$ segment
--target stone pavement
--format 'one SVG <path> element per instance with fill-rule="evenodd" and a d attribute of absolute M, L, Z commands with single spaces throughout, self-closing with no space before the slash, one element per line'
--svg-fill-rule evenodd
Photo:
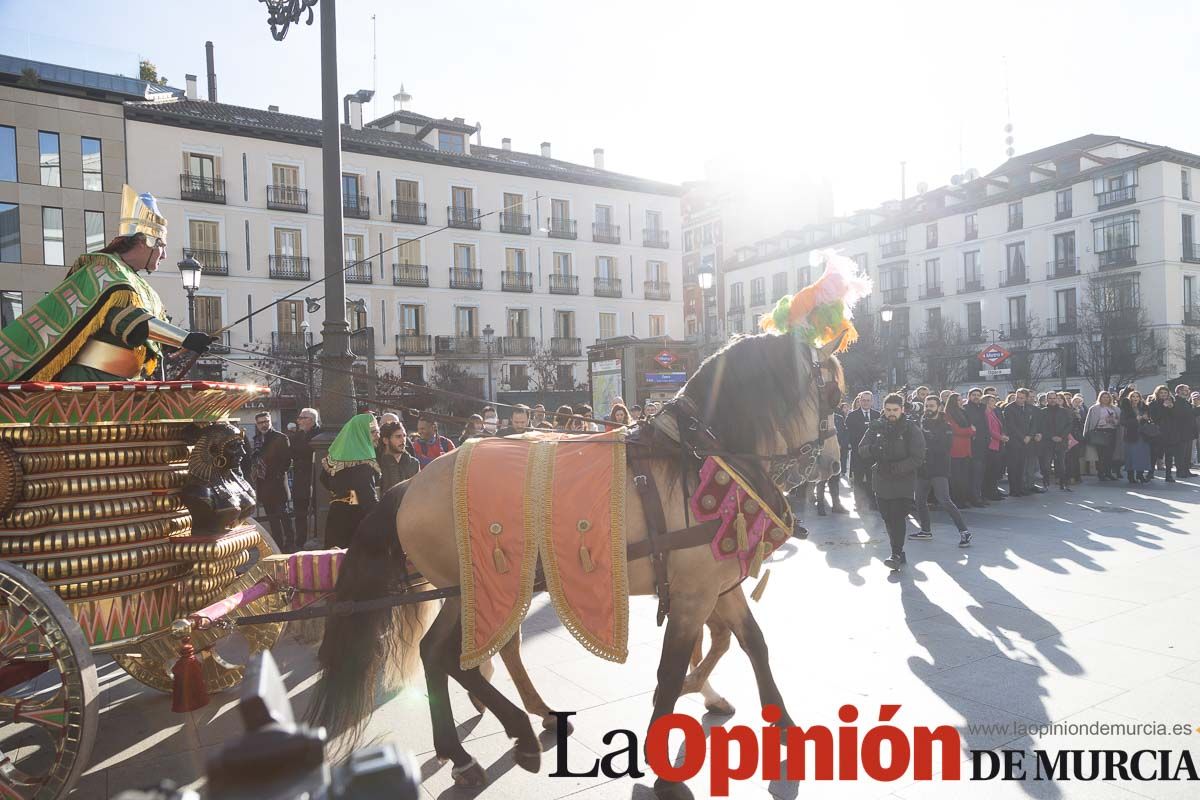
<path fill-rule="evenodd" d="M 961 728 L 964 748 L 1033 747 L 1028 737 L 968 731 L 966 725 L 1013 722 L 1200 722 L 1200 481 L 1133 487 L 1089 481 L 1068 495 L 1056 491 L 965 512 L 974 534 L 973 547 L 961 551 L 950 520 L 936 513 L 934 542 L 908 542 L 909 565 L 895 576 L 883 567 L 887 540 L 877 516 L 807 516 L 810 538 L 788 542 L 771 563 L 773 576 L 762 602 L 752 605 L 770 643 L 773 668 L 796 724 L 837 726 L 837 707 L 850 702 L 860 709 L 860 736 L 874 724 L 881 703 L 903 704 L 894 722 L 903 729 L 948 724 Z M 627 727 L 642 737 L 649 717 L 661 632 L 653 623 L 653 603 L 639 598 L 631 608 L 630 656 L 625 666 L 604 662 L 586 653 L 561 626 L 542 596 L 525 622 L 523 654 L 532 678 L 553 708 L 578 711 L 568 759 L 576 771 L 612 749 L 602 742 L 604 732 Z M 92 766 L 75 796 L 97 799 L 168 776 L 201 787 L 204 759 L 240 731 L 234 697 L 221 696 L 202 712 L 172 716 L 168 698 L 141 688 L 108 662 L 100 667 L 104 706 Z M 735 782 L 731 796 L 763 798 L 1013 798 L 1196 798 L 1196 783 L 915 782 L 910 773 L 895 782 Z M 455 686 L 455 716 L 468 749 L 488 772 L 483 798 L 652 798 L 651 779 L 548 778 L 558 756 L 549 735 L 540 776 L 514 767 L 509 742 L 492 714 L 478 715 Z M 449 769 L 433 760 L 429 719 L 421 688 L 410 688 L 389 699 L 375 714 L 368 733 L 394 739 L 416 754 L 427 799 L 471 796 L 452 786 Z M 717 668 L 712 683 L 739 708 L 732 720 L 704 716 L 705 724 L 762 725 L 754 683 L 746 657 L 735 645 Z M 1046 736 L 1035 745 L 1044 748 L 1182 749 L 1189 746 L 1200 763 L 1200 736 L 1183 737 Z M 314 646 L 288 637 L 275 650 L 295 704 L 303 709 L 314 682 Z M 517 696 L 497 658 L 497 686 L 515 701 Z M 698 695 L 681 699 L 679 710 L 702 716 Z M 707 797 L 707 768 L 691 784 L 697 797 Z"/>

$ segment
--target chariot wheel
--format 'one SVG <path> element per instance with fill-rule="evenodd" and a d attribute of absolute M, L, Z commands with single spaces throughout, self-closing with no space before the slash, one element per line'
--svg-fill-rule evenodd
<path fill-rule="evenodd" d="M 67 796 L 89 762 L 99 714 L 99 692 L 94 661 L 86 639 L 68 608 L 56 593 L 30 572 L 0 560 L 0 797 L 49 799 Z"/>
<path fill-rule="evenodd" d="M 192 632 L 191 638 L 197 657 L 201 663 L 206 689 L 210 694 L 237 687 L 244 678 L 246 664 L 253 655 L 273 647 L 281 636 L 287 623 L 271 623 L 235 628 L 233 632 L 219 628 Z M 141 643 L 137 652 L 112 656 L 114 661 L 130 675 L 141 683 L 164 693 L 171 693 L 173 685 L 172 669 L 179 655 L 179 641 L 168 632 Z M 266 573 L 259 565 L 263 558 L 281 553 L 279 547 L 264 527 L 255 521 L 261 543 L 250 551 L 257 554 L 249 566 L 225 588 L 224 594 L 229 595 L 250 587 Z M 277 611 L 275 595 L 269 595 L 230 614 L 228 618 Z"/>

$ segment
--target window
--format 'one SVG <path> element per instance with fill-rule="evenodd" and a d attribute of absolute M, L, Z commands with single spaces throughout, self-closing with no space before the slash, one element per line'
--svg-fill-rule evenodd
<path fill-rule="evenodd" d="M 1071 217 L 1073 213 L 1072 189 L 1068 188 L 1056 192 L 1056 219 L 1062 219 Z"/>
<path fill-rule="evenodd" d="M 553 220 L 565 220 L 570 219 L 570 212 L 569 201 L 564 199 L 551 199 L 551 216 Z"/>
<path fill-rule="evenodd" d="M 359 300 L 348 300 L 346 304 L 346 314 L 349 325 L 351 331 L 359 331 L 368 327 L 369 323 L 365 301 Z"/>
<path fill-rule="evenodd" d="M 562 276 L 567 276 L 572 275 L 572 254 L 564 252 L 555 252 L 553 255 L 553 264 L 554 274 Z"/>
<path fill-rule="evenodd" d="M 102 168 L 101 141 L 95 138 L 81 137 L 82 171 L 82 189 L 89 191 L 102 191 Z"/>
<path fill-rule="evenodd" d="M 443 152 L 462 154 L 465 153 L 465 146 L 464 135 L 460 133 L 456 133 L 439 131 L 438 138 L 438 149 Z"/>
<path fill-rule="evenodd" d="M 1181 168 L 1181 196 L 1183 200 L 1191 200 L 1190 179 L 1190 169 L 1186 168 Z"/>
<path fill-rule="evenodd" d="M 797 267 L 797 286 L 801 289 L 806 287 L 811 284 L 811 266 L 806 265 L 802 267 Z"/>
<path fill-rule="evenodd" d="M 774 273 L 772 284 L 772 294 L 773 298 L 777 299 L 788 293 L 788 276 L 786 272 Z"/>
<path fill-rule="evenodd" d="M 744 304 L 744 292 L 743 288 L 744 284 L 741 282 L 737 282 L 730 285 L 730 290 L 728 304 L 728 308 L 741 308 Z"/>
<path fill-rule="evenodd" d="M 1121 251 L 1131 250 L 1139 244 L 1138 229 L 1138 215 L 1134 213 L 1125 213 L 1094 222 L 1094 248 L 1098 254 L 1111 253 Z M 1132 257 L 1132 252 L 1128 252 L 1128 257 Z M 1102 265 L 1105 263 L 1102 256 Z"/>
<path fill-rule="evenodd" d="M 647 210 L 645 213 L 645 227 L 651 231 L 658 231 L 662 229 L 662 217 L 661 212 L 654 210 Z M 706 239 L 706 243 L 711 242 L 711 232 Z"/>
<path fill-rule="evenodd" d="M 223 328 L 221 306 L 221 297 L 198 295 L 195 298 L 195 309 L 196 329 L 204 332 L 213 333 Z"/>
<path fill-rule="evenodd" d="M 457 210 L 473 209 L 473 201 L 473 192 L 472 188 L 451 186 L 452 205 Z"/>
<path fill-rule="evenodd" d="M 1017 230 L 1023 227 L 1023 205 L 1022 201 L 1008 203 L 1007 209 L 1008 213 L 1008 231 Z"/>
<path fill-rule="evenodd" d="M 0 262 L 21 263 L 21 251 L 19 205 L 7 203 L 0 203 Z"/>
<path fill-rule="evenodd" d="M 39 131 L 39 157 L 41 185 L 57 187 L 61 186 L 61 171 L 59 134 L 51 132 Z"/>
<path fill-rule="evenodd" d="M 343 203 L 348 207 L 357 207 L 360 193 L 360 175 L 348 173 L 343 173 L 342 178 Z"/>
<path fill-rule="evenodd" d="M 346 267 L 363 261 L 365 254 L 364 238 L 362 235 L 350 234 L 344 234 L 344 258 Z M 350 268 L 348 277 L 359 271 Z"/>
<path fill-rule="evenodd" d="M 714 243 L 714 237 L 716 229 L 714 223 L 707 223 L 702 228 L 702 242 L 706 245 L 710 245 Z"/>
<path fill-rule="evenodd" d="M 1007 245 L 1006 250 L 1006 277 L 1008 285 L 1026 282 L 1025 242 L 1020 242 Z"/>
<path fill-rule="evenodd" d="M 617 334 L 617 314 L 613 312 L 600 312 L 598 316 L 598 339 L 607 339 L 614 338 Z"/>
<path fill-rule="evenodd" d="M 189 220 L 189 241 L 191 250 L 210 251 L 220 251 L 219 236 L 219 224 L 213 221 L 199 220 Z M 199 257 L 202 261 L 209 257 L 207 252 Z"/>
<path fill-rule="evenodd" d="M 1181 214 L 1181 221 L 1182 245 L 1182 258 L 1186 261 L 1195 261 L 1200 260 L 1200 253 L 1195 246 L 1194 217 L 1190 214 Z"/>
<path fill-rule="evenodd" d="M 980 256 L 980 251 L 970 251 L 964 253 L 964 279 L 966 288 L 978 288 L 982 286 L 982 275 L 979 256 Z"/>
<path fill-rule="evenodd" d="M 606 280 L 611 280 L 617 278 L 617 262 L 615 257 L 605 256 L 599 256 L 596 260 L 596 277 Z"/>
<path fill-rule="evenodd" d="M 934 248 L 938 246 L 938 228 L 937 223 L 931 223 L 926 226 L 926 248 Z"/>
<path fill-rule="evenodd" d="M 571 364 L 560 364 L 556 366 L 556 388 L 561 389 L 574 389 L 575 385 L 574 378 L 574 366 Z"/>
<path fill-rule="evenodd" d="M 22 292 L 18 291 L 0 291 L 0 327 L 6 326 L 13 321 L 23 313 L 23 299 Z"/>
<path fill-rule="evenodd" d="M 982 325 L 982 314 L 980 302 L 973 302 L 966 305 L 967 332 L 970 337 L 977 339 L 981 337 L 983 332 Z"/>
<path fill-rule="evenodd" d="M 276 228 L 274 232 L 275 246 L 275 255 L 291 258 L 299 258 L 303 256 L 302 245 L 302 232 L 298 229 Z"/>
<path fill-rule="evenodd" d="M 879 288 L 884 294 L 884 302 L 905 302 L 904 291 L 907 287 L 907 268 L 905 264 L 886 268 L 881 268 L 879 272 Z M 893 299 L 888 299 L 889 295 Z"/>
<path fill-rule="evenodd" d="M 272 164 L 272 185 L 280 187 L 295 188 L 299 188 L 299 167 L 294 165 Z"/>
<path fill-rule="evenodd" d="M 1026 298 L 1023 296 L 1008 298 L 1008 307 L 1010 334 L 1012 336 L 1024 336 L 1026 325 Z"/>
<path fill-rule="evenodd" d="M 463 337 L 474 337 L 478 336 L 478 308 L 471 306 L 457 306 L 455 309 L 455 330 L 456 336 Z"/>
<path fill-rule="evenodd" d="M 304 321 L 304 303 L 300 300 L 282 300 L 277 307 L 277 331 L 281 334 L 299 334 L 303 330 L 301 325 Z"/>
<path fill-rule="evenodd" d="M 690 252 L 695 249 L 694 238 L 694 230 L 690 229 L 684 232 L 684 248 L 685 252 Z"/>
<path fill-rule="evenodd" d="M 1054 235 L 1054 275 L 1067 274 L 1073 274 L 1076 269 L 1076 259 L 1075 254 L 1076 250 L 1075 231 Z"/>
<path fill-rule="evenodd" d="M 475 250 L 474 245 L 466 244 L 453 244 L 453 260 L 455 269 L 471 269 L 475 267 Z"/>
<path fill-rule="evenodd" d="M 942 317 L 940 307 L 926 309 L 926 331 L 933 333 L 940 333 Z"/>
<path fill-rule="evenodd" d="M 661 285 L 667 284 L 667 266 L 665 262 L 659 261 L 646 261 L 646 280 L 651 283 Z"/>
<path fill-rule="evenodd" d="M 524 364 L 508 364 L 508 383 L 511 390 L 518 391 L 524 391 L 528 389 L 529 381 L 528 365 Z"/>
<path fill-rule="evenodd" d="M 527 309 L 508 309 L 507 314 L 507 336 L 517 338 L 524 338 L 529 336 L 529 313 Z"/>
<path fill-rule="evenodd" d="M 978 238 L 978 232 L 977 215 L 974 213 L 965 215 L 964 220 L 965 229 L 964 232 L 964 238 L 968 240 Z"/>
<path fill-rule="evenodd" d="M 853 259 L 858 266 L 858 272 L 865 274 L 868 269 L 868 254 L 863 253 L 853 256 Z"/>
<path fill-rule="evenodd" d="M 880 234 L 879 239 L 879 244 L 881 257 L 885 258 L 903 254 L 906 248 L 906 229 L 901 228 Z"/>
<path fill-rule="evenodd" d="M 17 181 L 16 139 L 15 128 L 7 126 L 0 126 L 0 181 L 6 181 L 13 182 Z"/>
<path fill-rule="evenodd" d="M 750 284 L 751 298 L 750 304 L 753 306 L 762 305 L 766 303 L 765 294 L 765 278 L 761 277 L 757 277 L 752 279 Z"/>
<path fill-rule="evenodd" d="M 666 335 L 666 315 L 652 314 L 649 317 L 649 330 L 648 335 L 651 337 L 660 337 Z"/>
<path fill-rule="evenodd" d="M 1057 333 L 1073 333 L 1076 320 L 1077 304 L 1076 288 L 1055 291 Z"/>
<path fill-rule="evenodd" d="M 605 206 L 597 205 L 595 208 L 595 223 L 600 226 L 606 227 L 612 224 L 613 215 L 611 206 Z"/>
<path fill-rule="evenodd" d="M 189 175 L 199 180 L 193 185 L 198 189 L 203 189 L 211 191 L 213 186 L 212 181 L 217 177 L 216 168 L 216 161 L 213 156 L 200 154 L 188 153 L 185 158 Z"/>
<path fill-rule="evenodd" d="M 400 309 L 400 320 L 401 334 L 407 336 L 417 336 L 424 335 L 425 329 L 424 306 L 413 304 L 401 304 Z"/>
<path fill-rule="evenodd" d="M 554 320 L 554 335 L 558 338 L 575 338 L 575 312 L 567 310 L 556 310 Z"/>
<path fill-rule="evenodd" d="M 404 265 L 421 265 L 421 246 L 419 241 L 410 239 L 399 243 L 397 251 L 397 263 Z"/>
<path fill-rule="evenodd" d="M 925 279 L 927 287 L 932 288 L 940 288 L 941 284 L 940 265 L 940 258 L 934 258 L 925 260 Z"/>
<path fill-rule="evenodd" d="M 506 248 L 505 253 L 505 268 L 507 272 L 522 273 L 527 272 L 526 253 L 525 249 L 513 248 Z"/>
<path fill-rule="evenodd" d="M 42 207 L 43 227 L 44 263 L 48 265 L 65 265 L 63 221 L 63 212 L 61 208 Z"/>
<path fill-rule="evenodd" d="M 1135 202 L 1136 198 L 1137 168 L 1131 168 L 1119 174 L 1095 178 L 1093 182 L 1093 192 L 1097 199 L 1098 208 L 1102 209 L 1116 205 Z"/>
<path fill-rule="evenodd" d="M 85 252 L 91 253 L 103 248 L 106 243 L 104 220 L 104 215 L 102 211 L 85 210 L 84 214 L 85 228 Z"/>

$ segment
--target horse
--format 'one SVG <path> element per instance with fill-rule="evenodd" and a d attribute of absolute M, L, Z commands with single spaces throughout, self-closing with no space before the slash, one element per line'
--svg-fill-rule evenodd
<path fill-rule="evenodd" d="M 832 413 L 843 389 L 843 375 L 835 353 L 841 338 L 815 348 L 793 335 L 760 334 L 736 338 L 705 360 L 671 402 L 690 401 L 735 470 L 767 479 L 767 462 L 775 473 L 789 472 L 787 481 L 823 480 L 839 471 L 836 446 L 825 456 L 824 442 L 834 436 Z M 461 669 L 461 600 L 450 596 L 425 631 L 427 613 L 410 606 L 398 615 L 387 609 L 357 614 L 342 624 L 328 625 L 317 657 L 322 669 L 307 719 L 342 737 L 344 747 L 353 747 L 374 708 L 376 688 L 387 665 L 402 661 L 413 667 L 412 648 L 418 647 L 427 687 L 436 757 L 453 762 L 452 775 L 458 785 L 481 786 L 487 780 L 483 769 L 461 744 L 451 712 L 447 684 L 451 677 L 496 716 L 513 742 L 516 764 L 534 773 L 540 769 L 541 747 L 527 713 L 500 693 L 479 668 Z M 453 481 L 456 452 L 431 461 L 419 474 L 394 488 L 357 530 L 341 568 L 335 596 L 338 601 L 360 601 L 385 595 L 402 575 L 405 554 L 433 587 L 453 587 L 459 583 L 459 558 L 454 531 Z M 736 559 L 716 560 L 707 546 L 670 551 L 667 563 L 669 606 L 650 723 L 673 711 L 703 626 L 711 620 L 732 633 L 749 657 L 762 704 L 781 708 L 780 728 L 793 724 L 771 670 L 766 641 L 740 588 L 741 568 Z M 680 476 L 678 457 L 662 457 L 651 464 L 668 530 L 685 528 L 684 482 L 696 476 Z M 515 634 L 500 652 L 528 710 L 543 716 L 543 727 L 552 728 L 557 719 L 533 688 L 519 658 L 520 637 Z M 625 493 L 626 540 L 631 544 L 648 538 L 642 502 L 630 472 Z M 654 595 L 656 582 L 649 559 L 629 561 L 627 582 L 630 595 Z M 682 786 L 659 779 L 654 788 L 660 797 L 684 796 Z M 704 669 L 709 670 L 723 651 L 715 637 Z"/>

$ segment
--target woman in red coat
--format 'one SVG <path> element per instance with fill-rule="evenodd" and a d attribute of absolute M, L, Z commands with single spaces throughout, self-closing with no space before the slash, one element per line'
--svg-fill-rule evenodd
<path fill-rule="evenodd" d="M 945 419 L 952 432 L 952 440 L 950 452 L 951 462 L 951 472 L 950 476 L 951 496 L 955 504 L 961 508 L 970 507 L 975 504 L 971 503 L 969 486 L 972 450 L 972 439 L 976 431 L 975 427 L 971 425 L 962 406 L 960 393 L 950 393 L 946 404 Z"/>

